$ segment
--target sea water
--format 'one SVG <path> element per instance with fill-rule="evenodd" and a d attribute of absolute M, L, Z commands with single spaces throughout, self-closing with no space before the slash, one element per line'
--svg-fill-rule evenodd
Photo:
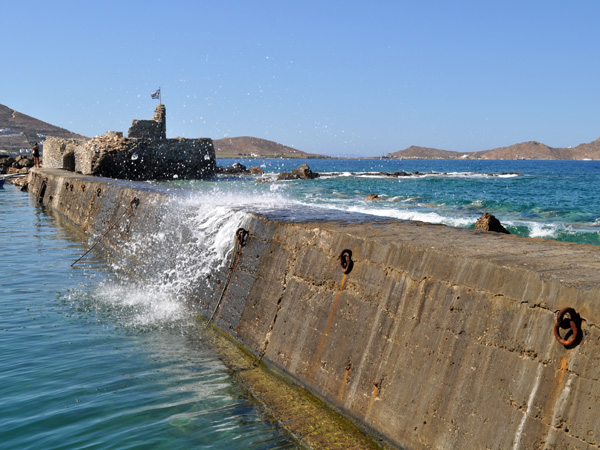
<path fill-rule="evenodd" d="M 296 204 L 346 212 L 357 212 L 406 220 L 415 220 L 473 229 L 477 219 L 485 212 L 495 215 L 511 234 L 528 237 L 538 237 L 571 242 L 600 245 L 600 161 L 470 160 L 321 159 L 300 160 L 286 159 L 229 159 L 217 161 L 222 167 L 238 162 L 249 168 L 256 165 L 265 171 L 260 184 L 256 182 L 256 177 L 222 177 L 216 188 L 214 183 L 181 181 L 172 183 L 204 190 L 215 191 L 216 195 L 252 195 L 260 198 L 277 195 L 284 199 L 287 205 Z M 291 170 L 303 163 L 322 176 L 316 179 L 279 182 L 273 182 L 278 173 Z M 389 177 L 384 174 L 403 171 L 412 176 Z M 364 199 L 368 194 L 377 194 L 381 200 L 375 201 Z"/>
<path fill-rule="evenodd" d="M 177 283 L 158 289 L 156 280 L 143 280 L 125 271 L 99 249 L 71 268 L 71 264 L 94 242 L 13 186 L 6 185 L 0 192 L 0 249 L 2 272 L 0 279 L 0 449 L 177 449 L 200 448 L 227 449 L 279 449 L 296 448 L 295 443 L 267 418 L 230 376 L 216 355 L 197 333 L 189 312 L 177 294 Z M 223 219 L 240 220 L 226 213 Z"/>
<path fill-rule="evenodd" d="M 218 160 L 222 167 L 236 162 L 264 169 L 264 176 L 222 177 L 212 181 L 173 181 L 165 184 L 191 188 L 188 194 L 172 201 L 158 230 L 132 237 L 123 251 L 153 250 L 134 274 L 97 247 L 80 262 L 71 266 L 98 238 L 83 235 L 50 210 L 9 184 L 0 190 L 0 242 L 2 271 L 0 290 L 0 447 L 9 449 L 246 448 L 294 448 L 295 443 L 264 416 L 235 383 L 208 344 L 198 334 L 184 300 L 191 286 L 204 282 L 211 272 L 229 263 L 235 229 L 244 225 L 250 211 L 280 211 L 292 218 L 308 209 L 313 217 L 343 217 L 358 213 L 471 228 L 483 212 L 493 213 L 513 234 L 600 245 L 600 200 L 596 189 L 600 180 L 600 162 L 588 161 L 299 160 Z M 278 173 L 291 170 L 303 162 L 322 175 L 318 179 L 274 182 Z M 403 171 L 412 175 L 393 178 L 382 174 Z M 379 195 L 379 202 L 364 199 L 372 193 Z"/>

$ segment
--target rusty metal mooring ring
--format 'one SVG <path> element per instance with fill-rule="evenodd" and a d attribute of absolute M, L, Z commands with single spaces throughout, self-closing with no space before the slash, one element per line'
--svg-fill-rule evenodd
<path fill-rule="evenodd" d="M 135 205 L 136 210 L 139 205 L 140 201 L 139 198 L 135 197 L 134 197 L 130 203 L 129 206 L 131 214 L 133 215 L 134 209 L 133 209 Z"/>
<path fill-rule="evenodd" d="M 560 310 L 557 316 L 557 320 L 554 326 L 554 334 L 557 341 L 566 347 L 572 346 L 580 336 L 580 326 L 582 320 L 579 315 L 572 307 L 567 307 Z M 563 339 L 560 335 L 560 329 L 568 329 L 571 328 L 572 334 L 569 339 Z M 565 314 L 569 314 L 569 319 L 564 318 Z"/>
<path fill-rule="evenodd" d="M 351 258 L 352 256 L 352 251 L 348 249 L 344 249 L 341 253 L 339 257 L 340 261 L 340 266 L 344 274 L 349 274 L 352 270 L 353 266 L 353 262 Z"/>
<path fill-rule="evenodd" d="M 242 228 L 238 228 L 236 231 L 237 240 L 240 246 L 243 247 L 246 245 L 249 236 L 249 232 L 246 229 Z"/>

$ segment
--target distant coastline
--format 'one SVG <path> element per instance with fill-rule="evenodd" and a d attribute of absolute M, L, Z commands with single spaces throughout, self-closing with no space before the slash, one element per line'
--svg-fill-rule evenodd
<path fill-rule="evenodd" d="M 213 139 L 213 143 L 217 158 L 281 158 L 306 159 L 315 159 L 332 158 L 331 156 L 308 153 L 276 142 L 254 137 L 245 136 L 243 137 L 237 137 L 218 139 Z"/>
<path fill-rule="evenodd" d="M 590 143 L 583 143 L 574 147 L 562 148 L 554 148 L 539 142 L 531 141 L 493 149 L 473 152 L 460 152 L 417 146 L 411 146 L 405 149 L 379 156 L 351 157 L 338 157 L 307 152 L 272 141 L 255 137 L 243 136 L 213 139 L 217 158 L 283 158 L 306 159 L 455 159 L 516 160 L 600 160 L 600 138 Z M 66 138 L 87 139 L 86 137 L 28 116 L 4 105 L 0 105 L 0 153 L 17 153 L 30 149 L 34 142 L 43 141 L 48 136 Z"/>
<path fill-rule="evenodd" d="M 494 149 L 474 152 L 462 152 L 450 151 L 424 147 L 412 146 L 402 150 L 385 155 L 386 158 L 395 159 L 475 159 L 498 160 L 600 160 L 600 138 L 590 143 L 584 143 L 580 144 L 575 147 L 561 148 L 554 148 L 535 141 L 531 141 Z"/>
<path fill-rule="evenodd" d="M 253 137 L 237 137 L 214 140 L 215 149 L 217 158 L 295 158 L 312 159 L 321 158 L 344 159 L 447 159 L 458 160 L 462 159 L 505 160 L 600 160 L 600 138 L 593 142 L 580 144 L 576 147 L 562 148 L 554 148 L 535 141 L 526 142 L 489 150 L 473 152 L 458 152 L 417 146 L 413 146 L 383 156 L 353 157 L 338 157 L 308 153 L 267 140 Z"/>

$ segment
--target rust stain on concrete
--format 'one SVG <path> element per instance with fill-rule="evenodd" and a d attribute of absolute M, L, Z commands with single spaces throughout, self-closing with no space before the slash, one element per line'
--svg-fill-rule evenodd
<path fill-rule="evenodd" d="M 374 384 L 374 388 L 369 401 L 365 415 L 365 419 L 368 416 L 375 401 L 379 392 L 379 387 L 376 383 L 372 383 Z"/>
<path fill-rule="evenodd" d="M 337 398 L 339 400 L 340 400 L 343 394 L 346 383 L 347 384 L 350 368 L 349 366 L 346 366 L 344 375 L 338 391 Z"/>
<path fill-rule="evenodd" d="M 348 274 L 344 274 L 337 294 L 333 303 L 332 304 L 327 323 L 324 330 L 320 341 L 311 367 L 310 374 L 310 380 L 313 381 L 314 379 L 316 369 L 318 365 L 326 343 L 327 338 L 331 329 L 337 308 L 344 286 Z"/>

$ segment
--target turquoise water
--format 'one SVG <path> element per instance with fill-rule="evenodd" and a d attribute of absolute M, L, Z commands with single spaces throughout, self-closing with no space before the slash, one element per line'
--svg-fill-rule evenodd
<path fill-rule="evenodd" d="M 305 162 L 313 170 L 323 176 L 314 180 L 257 183 L 255 178 L 245 177 L 236 181 L 234 177 L 223 178 L 221 183 L 183 182 L 171 182 L 213 192 L 236 203 L 235 192 L 242 198 L 252 197 L 257 203 L 277 199 L 278 203 L 290 208 L 305 205 L 348 211 L 469 228 L 485 211 L 494 214 L 512 234 L 600 245 L 600 195 L 597 188 L 600 184 L 600 161 L 424 160 L 338 160 L 220 159 L 217 164 L 225 167 L 237 161 L 249 167 L 257 166 L 266 171 L 262 181 L 270 181 L 280 172 L 290 170 Z M 420 172 L 417 176 L 399 178 L 382 176 L 378 172 L 392 173 L 397 171 Z M 381 201 L 366 201 L 365 196 L 371 193 L 379 194 Z"/>
<path fill-rule="evenodd" d="M 184 301 L 193 289 L 229 262 L 235 230 L 248 219 L 247 211 L 282 210 L 292 217 L 306 208 L 327 208 L 328 216 L 356 212 L 472 228 L 482 212 L 494 213 L 513 234 L 600 245 L 600 197 L 595 188 L 600 185 L 600 162 L 587 161 L 264 160 L 218 160 L 222 166 L 237 162 L 265 169 L 265 177 L 222 177 L 215 181 L 174 181 L 167 183 L 193 188 L 193 194 L 172 201 L 157 232 L 135 236 L 124 250 L 151 249 L 141 270 L 143 279 L 108 258 L 100 246 L 72 268 L 71 264 L 94 242 L 11 185 L 0 189 L 0 244 L 3 272 L 0 282 L 0 448 L 12 449 L 140 449 L 153 448 L 277 449 L 295 448 L 294 442 L 265 417 L 234 382 L 223 365 L 197 332 Z M 290 170 L 305 162 L 323 176 L 317 180 L 272 182 L 277 173 Z M 378 172 L 419 171 L 419 175 L 399 178 L 380 175 Z M 379 194 L 381 201 L 364 200 L 369 193 Z"/>
<path fill-rule="evenodd" d="M 104 259 L 103 251 L 93 252 L 80 264 L 69 266 L 89 247 L 88 239 L 14 187 L 7 185 L 0 192 L 0 243 L 3 270 L 0 280 L 0 448 L 5 449 L 176 449 L 201 448 L 226 449 L 295 449 L 294 442 L 265 417 L 232 380 L 223 364 L 197 334 L 182 303 L 166 294 L 158 298 L 152 289 L 119 268 L 114 262 Z"/>

